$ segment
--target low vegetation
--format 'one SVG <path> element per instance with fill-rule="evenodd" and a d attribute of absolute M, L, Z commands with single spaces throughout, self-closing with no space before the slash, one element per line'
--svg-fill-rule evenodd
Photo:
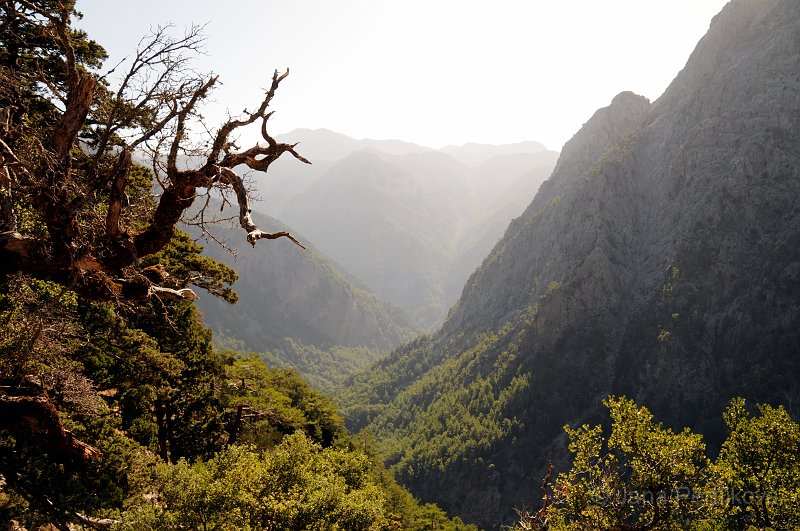
<path fill-rule="evenodd" d="M 522 511 L 516 530 L 549 529 L 627 529 L 673 530 L 795 529 L 800 525 L 800 426 L 783 408 L 760 404 L 755 412 L 748 409 L 743 399 L 733 399 L 724 414 L 728 435 L 718 456 L 713 460 L 707 456 L 703 437 L 686 429 L 676 433 L 656 422 L 648 410 L 623 397 L 609 397 L 604 403 L 611 415 L 610 433 L 602 426 L 565 427 L 573 457 L 572 468 L 550 483 L 548 475 L 542 488 L 543 504 L 536 513 Z"/>

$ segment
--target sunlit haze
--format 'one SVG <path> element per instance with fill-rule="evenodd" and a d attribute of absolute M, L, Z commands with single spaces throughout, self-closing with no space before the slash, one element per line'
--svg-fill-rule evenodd
<path fill-rule="evenodd" d="M 606 106 L 617 93 L 628 89 L 655 100 L 673 79 L 726 0 L 561 0 L 447 1 L 301 0 L 295 1 L 141 0 L 134 2 L 79 0 L 77 8 L 85 14 L 78 24 L 109 51 L 109 67 L 131 53 L 149 28 L 171 22 L 180 30 L 193 23 L 206 24 L 207 54 L 198 60 L 197 69 L 218 73 L 224 86 L 217 90 L 207 115 L 221 120 L 227 108 L 234 114 L 260 101 L 260 93 L 274 69 L 292 69 L 273 102 L 272 132 L 281 133 L 297 128 L 326 128 L 358 138 L 397 138 L 433 147 L 470 142 L 508 143 L 534 139 L 557 151 L 599 107 Z"/>

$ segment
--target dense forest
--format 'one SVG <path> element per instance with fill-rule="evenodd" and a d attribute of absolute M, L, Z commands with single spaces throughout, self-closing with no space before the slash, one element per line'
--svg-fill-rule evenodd
<path fill-rule="evenodd" d="M 760 404 L 754 414 L 742 398 L 732 400 L 723 415 L 728 434 L 716 459 L 708 459 L 703 436 L 686 428 L 677 433 L 656 421 L 648 410 L 623 397 L 611 397 L 603 402 L 609 413 L 611 426 L 565 426 L 573 458 L 571 469 L 552 478 L 552 463 L 541 486 L 541 504 L 537 510 L 521 509 L 514 530 L 552 529 L 660 529 L 722 530 L 733 529 L 796 529 L 800 524 L 800 465 L 798 458 L 800 427 L 783 408 Z"/>

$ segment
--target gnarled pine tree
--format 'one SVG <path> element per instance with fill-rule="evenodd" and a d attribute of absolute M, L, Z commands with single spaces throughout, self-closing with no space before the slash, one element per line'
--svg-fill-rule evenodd
<path fill-rule="evenodd" d="M 274 73 L 259 107 L 214 129 L 205 124 L 199 109 L 218 81 L 217 75 L 199 76 L 190 66 L 191 56 L 202 49 L 203 40 L 199 26 L 188 29 L 182 37 L 172 38 L 168 28 L 158 28 L 141 41 L 115 89 L 98 71 L 106 54 L 101 46 L 71 26 L 75 1 L 11 0 L 0 2 L 0 279 L 21 273 L 38 280 L 52 282 L 88 301 L 139 301 L 150 298 L 196 299 L 191 288 L 160 285 L 158 265 L 147 259 L 162 250 L 173 238 L 179 221 L 198 198 L 215 191 L 234 194 L 239 207 L 239 222 L 251 244 L 260 239 L 294 238 L 286 232 L 262 232 L 250 217 L 250 203 L 244 181 L 234 170 L 238 165 L 264 171 L 285 152 L 308 164 L 291 145 L 277 142 L 267 131 L 270 104 L 285 74 Z M 52 403 L 32 386 L 18 382 L 0 391 L 0 425 L 47 447 L 49 451 L 74 460 L 92 460 L 99 452 L 78 440 L 64 428 Z M 147 160 L 158 187 L 144 198 L 125 195 L 141 170 L 133 160 Z M 239 128 L 259 124 L 263 142 L 242 151 L 231 140 Z M 208 137 L 199 140 L 198 130 Z"/>

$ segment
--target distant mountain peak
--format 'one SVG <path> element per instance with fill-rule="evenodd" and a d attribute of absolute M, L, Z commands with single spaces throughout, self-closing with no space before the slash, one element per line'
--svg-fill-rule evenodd
<path fill-rule="evenodd" d="M 623 91 L 613 98 L 610 105 L 611 109 L 622 108 L 629 106 L 639 106 L 650 103 L 648 99 L 631 91 Z"/>
<path fill-rule="evenodd" d="M 623 139 L 638 129 L 645 120 L 651 108 L 650 101 L 646 98 L 626 90 L 614 97 L 609 106 L 598 109 L 576 134 L 564 145 L 551 178 L 542 185 L 539 193 L 529 209 L 537 209 L 577 181 L 610 149 Z"/>
<path fill-rule="evenodd" d="M 459 146 L 451 145 L 443 147 L 439 151 L 449 154 L 466 166 L 471 167 L 479 166 L 494 157 L 500 155 L 525 154 L 535 154 L 548 150 L 543 144 L 533 141 L 523 141 L 523 142 L 504 144 L 483 144 L 471 142 Z"/>
<path fill-rule="evenodd" d="M 515 143 L 497 144 L 487 144 L 471 142 L 459 146 L 449 145 L 439 149 L 434 149 L 411 142 L 397 139 L 377 139 L 365 138 L 359 139 L 325 128 L 312 129 L 308 128 L 298 128 L 284 134 L 278 135 L 277 139 L 282 142 L 301 144 L 300 150 L 311 160 L 333 161 L 341 159 L 353 152 L 368 149 L 390 155 L 403 155 L 419 153 L 444 153 L 451 156 L 466 166 L 471 167 L 477 166 L 498 155 L 535 154 L 548 150 L 543 144 L 533 141 L 523 141 Z"/>
<path fill-rule="evenodd" d="M 430 148 L 409 142 L 393 139 L 380 140 L 370 139 L 357 139 L 344 134 L 323 128 L 318 129 L 300 128 L 278 136 L 277 139 L 282 142 L 293 143 L 300 143 L 300 149 L 304 156 L 313 161 L 332 161 L 339 160 L 354 152 L 369 149 L 384 153 L 400 155 L 430 151 Z"/>

